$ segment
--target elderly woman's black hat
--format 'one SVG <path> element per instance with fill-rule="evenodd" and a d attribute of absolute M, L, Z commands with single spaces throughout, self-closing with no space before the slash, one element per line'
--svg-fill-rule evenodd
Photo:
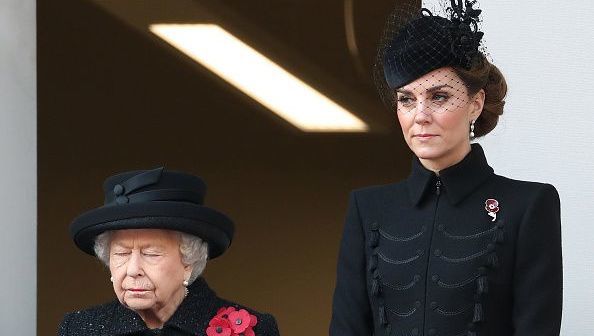
<path fill-rule="evenodd" d="M 208 243 L 210 260 L 220 255 L 230 246 L 234 232 L 234 224 L 227 216 L 220 212 L 203 205 L 206 189 L 206 185 L 201 178 L 181 172 L 168 171 L 163 168 L 158 169 L 126 172 L 107 178 L 104 184 L 105 202 L 104 206 L 88 211 L 76 218 L 69 227 L 72 238 L 77 246 L 86 253 L 94 255 L 94 243 L 96 236 L 108 230 L 149 228 L 154 229 L 168 229 L 188 233 L 199 237 Z"/>
<path fill-rule="evenodd" d="M 387 106 L 392 107 L 394 90 L 407 84 L 436 69 L 448 66 L 470 69 L 473 64 L 481 54 L 479 48 L 483 34 L 478 29 L 479 16 L 482 11 L 473 7 L 477 1 L 459 0 L 451 0 L 451 6 L 446 9 L 448 17 L 434 15 L 429 9 L 410 8 L 404 9 L 399 6 L 388 18 L 379 47 L 374 72 L 374 79 L 380 95 Z"/>

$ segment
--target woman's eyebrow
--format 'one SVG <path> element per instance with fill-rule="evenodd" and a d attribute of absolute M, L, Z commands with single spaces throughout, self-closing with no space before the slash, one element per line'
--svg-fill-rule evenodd
<path fill-rule="evenodd" d="M 161 245 L 154 245 L 150 244 L 152 245 L 148 245 L 140 246 L 141 251 L 142 250 L 152 250 L 161 251 L 166 249 Z"/>
<path fill-rule="evenodd" d="M 112 242 L 112 244 L 114 247 L 131 248 L 132 248 L 133 244 L 131 244 L 128 242 L 123 242 L 115 241 L 117 242 Z"/>
<path fill-rule="evenodd" d="M 426 90 L 426 92 L 434 92 L 439 90 L 445 87 L 452 88 L 453 90 L 453 87 L 447 84 L 443 84 L 445 85 L 440 85 L 432 87 Z"/>
<path fill-rule="evenodd" d="M 425 92 L 432 92 L 437 91 L 445 87 L 452 88 L 453 90 L 453 87 L 447 84 L 442 84 L 444 85 L 440 85 L 432 87 L 426 90 Z M 396 89 L 395 91 L 399 93 L 406 94 L 412 94 L 412 91 L 411 91 L 404 89 Z"/>
<path fill-rule="evenodd" d="M 156 243 L 150 242 L 148 243 L 141 243 L 137 245 L 139 250 L 140 249 L 147 249 L 151 248 L 156 249 L 162 249 L 164 248 L 163 244 L 159 243 Z M 126 248 L 127 249 L 131 249 L 135 248 L 133 243 L 125 242 L 115 242 L 113 243 L 114 247 Z"/>

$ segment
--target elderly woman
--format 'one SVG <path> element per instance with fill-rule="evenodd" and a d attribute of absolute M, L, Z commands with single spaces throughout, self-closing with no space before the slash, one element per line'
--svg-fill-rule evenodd
<path fill-rule="evenodd" d="M 90 211 L 75 219 L 71 226 L 71 232 L 74 242 L 82 251 L 96 256 L 107 265 L 111 274 L 111 280 L 117 300 L 92 308 L 67 314 L 59 328 L 58 335 L 191 335 L 224 336 L 243 335 L 247 336 L 266 335 L 274 336 L 279 334 L 275 320 L 271 315 L 262 314 L 217 297 L 201 276 L 208 260 L 221 255 L 230 245 L 234 230 L 233 224 L 227 216 L 203 205 L 206 186 L 200 178 L 182 173 L 160 169 L 128 172 L 110 177 L 104 182 L 105 206 Z"/>
<path fill-rule="evenodd" d="M 434 15 L 428 10 L 396 11 L 389 20 L 378 57 L 376 79 L 380 93 L 399 121 L 405 141 L 415 155 L 410 176 L 402 182 L 360 189 L 352 192 L 340 250 L 330 336 L 404 335 L 423 336 L 559 336 L 562 299 L 562 270 L 559 196 L 554 187 L 548 184 L 513 180 L 496 174 L 488 164 L 481 146 L 470 141 L 491 132 L 503 110 L 507 84 L 500 71 L 488 61 L 479 48 L 483 33 L 477 30 L 480 11 L 474 8 L 474 1 L 451 1 L 444 17 Z"/>

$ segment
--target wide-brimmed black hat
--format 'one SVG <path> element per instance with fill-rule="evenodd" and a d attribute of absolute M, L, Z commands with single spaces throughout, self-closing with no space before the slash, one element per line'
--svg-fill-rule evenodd
<path fill-rule="evenodd" d="M 234 232 L 234 225 L 230 218 L 218 211 L 203 205 L 206 189 L 206 183 L 199 177 L 180 172 L 168 171 L 163 168 L 126 172 L 112 176 L 106 179 L 103 187 L 105 195 L 104 206 L 88 211 L 75 219 L 70 226 L 70 234 L 76 245 L 83 251 L 94 256 L 94 244 L 96 236 L 109 230 L 150 228 L 151 229 L 168 229 L 188 233 L 199 237 L 208 243 L 209 249 L 209 258 L 212 259 L 220 255 L 230 246 Z"/>

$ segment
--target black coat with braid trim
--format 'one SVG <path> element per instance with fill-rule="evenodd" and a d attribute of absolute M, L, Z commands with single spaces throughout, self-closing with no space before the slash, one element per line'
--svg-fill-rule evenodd
<path fill-rule="evenodd" d="M 211 319 L 216 315 L 218 310 L 223 307 L 234 307 L 238 309 L 245 309 L 251 314 L 256 316 L 258 321 L 253 329 L 256 336 L 280 336 L 274 316 L 267 314 L 263 314 L 220 298 L 210 289 L 203 278 L 199 278 L 188 287 L 189 293 L 173 315 L 165 324 L 162 329 L 149 329 L 138 314 L 122 305 L 118 300 L 106 304 L 67 314 L 59 327 L 58 336 L 147 336 L 152 335 L 175 336 L 183 336 L 190 335 L 207 336 L 206 330 Z"/>
<path fill-rule="evenodd" d="M 366 188 L 352 192 L 340 249 L 330 331 L 330 336 L 385 336 L 559 336 L 562 305 L 562 276 L 560 202 L 556 189 L 548 184 L 513 180 L 494 174 L 478 144 L 473 144 L 471 151 L 461 162 L 440 172 L 439 176 L 427 170 L 415 159 L 410 177 L 400 183 Z M 499 206 L 488 211 L 485 206 L 488 199 L 496 200 Z"/>

